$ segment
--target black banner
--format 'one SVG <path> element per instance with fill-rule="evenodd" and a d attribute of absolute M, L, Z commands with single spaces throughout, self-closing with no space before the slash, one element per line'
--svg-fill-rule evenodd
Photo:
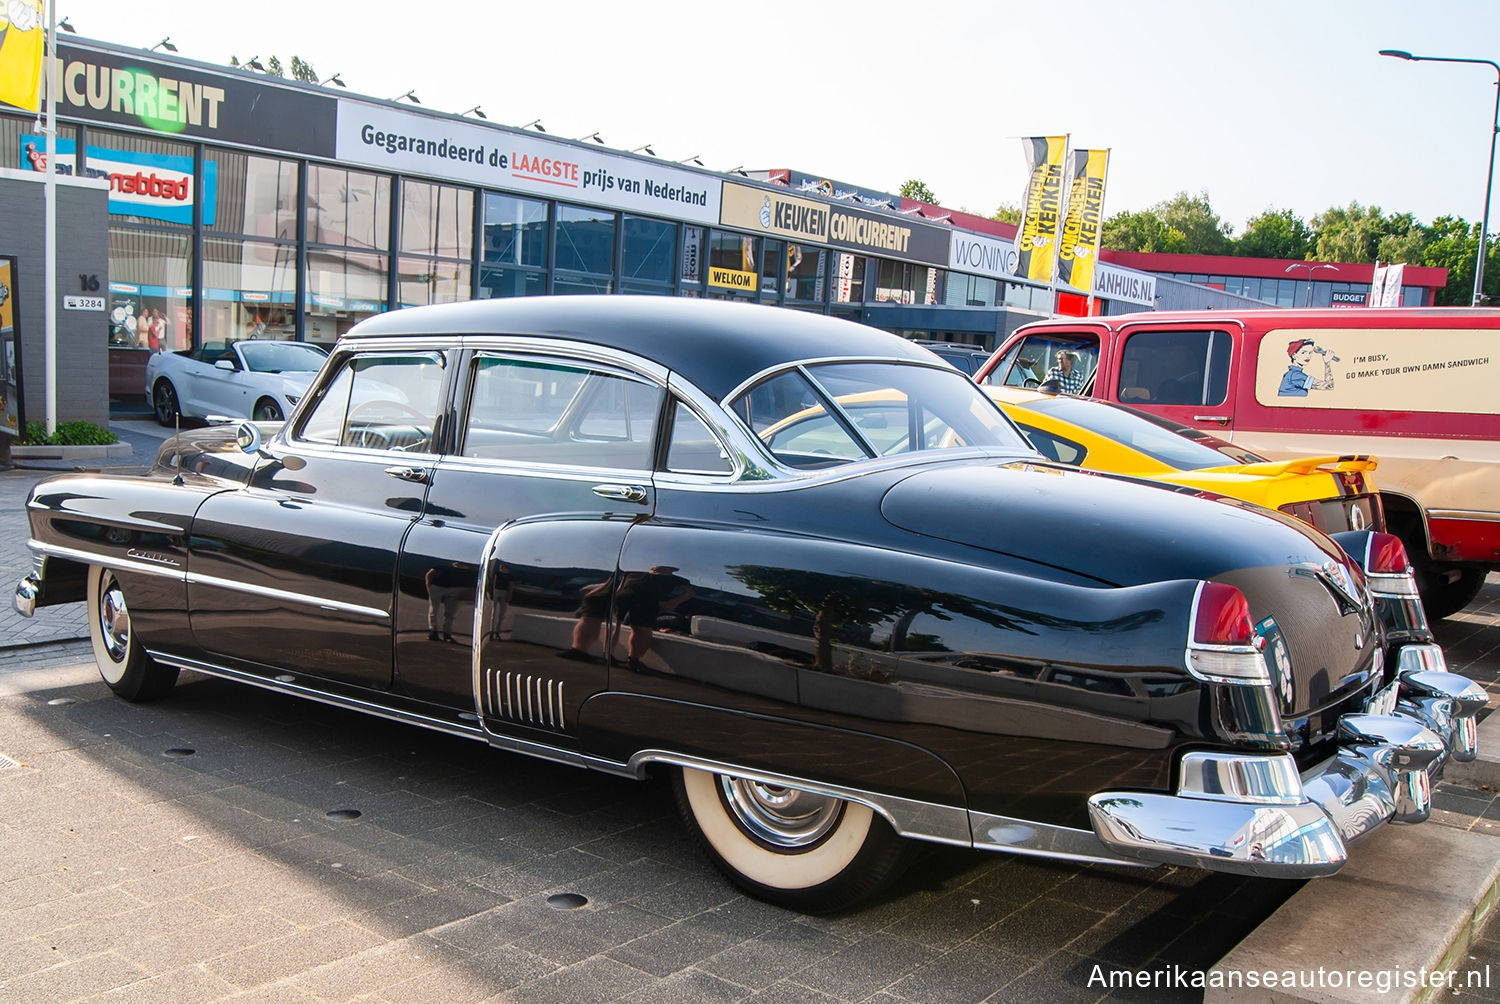
<path fill-rule="evenodd" d="M 64 44 L 59 45 L 59 115 L 91 122 L 150 129 L 168 138 L 201 139 L 329 158 L 334 156 L 337 99 L 274 83 L 249 71 L 227 68 L 221 70 L 156 59 L 143 53 L 125 53 Z"/>
<path fill-rule="evenodd" d="M 832 206 L 828 225 L 828 242 L 831 246 L 875 254 L 885 257 L 944 266 L 948 264 L 951 232 L 948 228 L 919 223 L 897 213 L 865 211 Z"/>

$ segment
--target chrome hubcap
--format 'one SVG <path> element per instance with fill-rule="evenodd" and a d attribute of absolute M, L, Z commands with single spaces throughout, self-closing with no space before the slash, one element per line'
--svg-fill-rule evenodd
<path fill-rule="evenodd" d="M 725 801 L 739 826 L 755 838 L 779 848 L 798 849 L 814 845 L 826 836 L 838 823 L 844 802 L 840 799 L 791 788 L 721 775 L 720 782 Z"/>
<path fill-rule="evenodd" d="M 101 631 L 104 645 L 112 659 L 117 662 L 124 660 L 129 647 L 131 626 L 129 613 L 125 601 L 124 595 L 117 583 L 112 578 L 101 594 L 99 612 Z"/>

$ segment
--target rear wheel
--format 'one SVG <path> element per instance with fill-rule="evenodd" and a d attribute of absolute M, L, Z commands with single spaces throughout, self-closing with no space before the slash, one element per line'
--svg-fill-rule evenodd
<path fill-rule="evenodd" d="M 256 404 L 252 413 L 253 419 L 258 422 L 279 422 L 284 420 L 283 411 L 277 402 L 269 398 L 262 398 Z"/>
<path fill-rule="evenodd" d="M 713 863 L 734 883 L 755 897 L 806 913 L 826 913 L 846 909 L 875 894 L 897 875 L 906 862 L 911 845 L 866 805 L 820 794 L 689 768 L 679 768 L 674 775 L 674 788 L 681 815 Z"/>
<path fill-rule="evenodd" d="M 90 635 L 97 665 L 104 681 L 114 693 L 129 701 L 145 701 L 165 696 L 175 685 L 179 670 L 159 664 L 145 652 L 134 632 L 123 589 L 112 571 L 98 566 L 90 566 L 87 579 L 87 597 Z"/>
<path fill-rule="evenodd" d="M 180 408 L 175 389 L 169 380 L 163 379 L 158 381 L 153 389 L 152 404 L 157 421 L 164 426 L 171 427 L 176 424 L 180 416 Z"/>

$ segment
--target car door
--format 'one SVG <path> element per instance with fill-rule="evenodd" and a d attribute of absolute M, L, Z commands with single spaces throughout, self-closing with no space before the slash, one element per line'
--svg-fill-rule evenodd
<path fill-rule="evenodd" d="M 608 660 L 621 657 L 608 620 L 618 558 L 627 529 L 654 511 L 652 472 L 666 373 L 644 372 L 602 354 L 537 353 L 497 348 L 475 350 L 465 361 L 455 450 L 437 464 L 422 514 L 402 549 L 396 615 L 396 664 L 400 690 L 409 696 L 457 708 L 474 709 L 476 687 L 486 727 L 498 732 L 543 733 L 547 743 L 566 745 L 579 707 L 587 696 L 606 687 Z M 486 547 L 492 548 L 490 590 L 501 607 L 475 653 L 475 600 Z"/>
<path fill-rule="evenodd" d="M 227 416 L 244 417 L 250 414 L 249 392 L 244 379 L 246 365 L 235 343 L 230 343 L 223 351 L 194 362 L 190 369 L 188 394 L 195 414 L 207 416 Z"/>
<path fill-rule="evenodd" d="M 246 487 L 210 497 L 200 508 L 193 522 L 189 560 L 190 627 L 199 646 L 214 656 L 256 668 L 382 689 L 392 682 L 392 625 L 397 560 L 402 540 L 420 514 L 437 460 L 451 359 L 437 349 L 403 348 L 399 350 L 349 353 L 332 365 L 290 434 L 271 441 Z"/>
<path fill-rule="evenodd" d="M 1123 331 L 1119 344 L 1118 368 L 1113 374 L 1112 394 L 1101 395 L 1192 427 L 1204 429 L 1227 439 L 1234 428 L 1236 375 L 1243 352 L 1244 334 L 1239 325 L 1210 326 L 1200 323 L 1186 326 L 1137 326 Z"/>

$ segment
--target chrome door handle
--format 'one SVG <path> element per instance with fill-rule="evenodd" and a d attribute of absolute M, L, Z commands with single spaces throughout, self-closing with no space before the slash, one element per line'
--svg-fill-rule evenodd
<path fill-rule="evenodd" d="M 1227 425 L 1230 420 L 1230 416 L 1202 415 L 1193 415 L 1193 421 L 1211 422 L 1215 422 L 1221 425 Z"/>
<path fill-rule="evenodd" d="M 643 487 L 631 485 L 607 484 L 601 484 L 593 487 L 592 491 L 601 497 L 613 500 L 641 504 L 647 502 L 648 498 L 647 490 Z"/>
<path fill-rule="evenodd" d="M 410 467 L 394 466 L 385 468 L 385 473 L 400 480 L 416 483 L 427 483 L 429 479 L 426 471 L 420 468 Z"/>

